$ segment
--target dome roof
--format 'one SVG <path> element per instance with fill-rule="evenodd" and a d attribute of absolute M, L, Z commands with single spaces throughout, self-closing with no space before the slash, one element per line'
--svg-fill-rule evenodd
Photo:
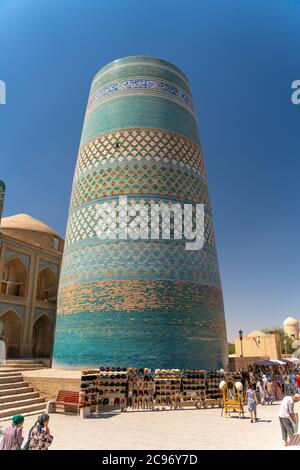
<path fill-rule="evenodd" d="M 257 330 L 255 330 L 253 331 L 246 336 L 249 337 L 254 337 L 261 336 L 259 337 L 263 336 L 267 336 L 266 335 L 263 331 Z"/>
<path fill-rule="evenodd" d="M 0 187 L 6 189 L 6 187 L 4 181 L 3 182 L 0 178 Z"/>
<path fill-rule="evenodd" d="M 285 319 L 283 323 L 284 326 L 294 326 L 299 324 L 298 320 L 293 317 L 289 317 Z"/>
<path fill-rule="evenodd" d="M 59 238 L 61 237 L 54 230 L 44 223 L 37 219 L 27 214 L 15 214 L 17 215 L 2 218 L 1 223 L 0 229 L 12 229 L 33 231 L 40 232 L 55 236 Z"/>

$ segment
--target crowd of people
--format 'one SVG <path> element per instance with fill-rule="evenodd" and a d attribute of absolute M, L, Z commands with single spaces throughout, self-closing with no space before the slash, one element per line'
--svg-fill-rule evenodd
<path fill-rule="evenodd" d="M 300 393 L 300 369 L 289 366 L 277 366 L 273 367 L 267 366 L 261 366 L 255 365 L 254 367 L 250 366 L 246 369 L 240 369 L 241 378 L 244 388 L 246 391 L 249 387 L 257 392 L 258 403 L 263 405 L 268 404 L 272 404 L 276 400 L 280 400 L 287 395 L 292 395 L 296 393 Z"/>
<path fill-rule="evenodd" d="M 282 367 L 278 366 L 273 367 L 267 366 L 261 366 L 255 365 L 254 367 L 250 366 L 246 369 L 240 369 L 241 378 L 246 394 L 247 407 L 250 415 L 251 423 L 258 421 L 257 412 L 257 405 L 272 405 L 275 400 L 281 400 L 279 411 L 279 419 L 282 435 L 283 443 L 286 446 L 298 428 L 298 417 L 294 410 L 294 403 L 298 402 L 300 397 L 300 371 L 293 367 L 287 365 Z"/>

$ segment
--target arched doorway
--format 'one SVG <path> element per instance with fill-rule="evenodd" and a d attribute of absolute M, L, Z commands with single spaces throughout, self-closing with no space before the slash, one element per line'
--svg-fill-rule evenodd
<path fill-rule="evenodd" d="M 1 293 L 9 295 L 12 295 L 24 297 L 26 296 L 27 278 L 27 272 L 26 268 L 22 262 L 19 258 L 13 258 L 4 266 L 2 278 L 1 289 Z"/>
<path fill-rule="evenodd" d="M 33 328 L 32 349 L 32 355 L 35 357 L 47 357 L 47 358 L 51 356 L 52 349 L 53 331 L 53 326 L 51 321 L 48 316 L 44 314 L 40 317 L 38 319 L 35 323 Z"/>
<path fill-rule="evenodd" d="M 38 276 L 37 293 L 37 300 L 45 300 L 51 302 L 55 302 L 57 295 L 58 281 L 57 277 L 54 273 L 50 268 L 47 267 L 41 270 Z"/>
<path fill-rule="evenodd" d="M 1 315 L 0 317 L 3 327 L 2 338 L 6 345 L 6 350 L 7 358 L 15 358 L 20 356 L 21 337 L 22 327 L 22 321 L 14 310 L 10 310 Z"/>

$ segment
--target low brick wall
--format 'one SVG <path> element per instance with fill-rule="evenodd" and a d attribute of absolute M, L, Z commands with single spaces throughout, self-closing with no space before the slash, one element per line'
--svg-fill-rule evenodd
<path fill-rule="evenodd" d="M 237 356 L 235 357 L 231 356 L 231 358 L 229 355 L 229 370 L 233 372 L 238 371 L 242 368 L 247 368 L 248 365 L 252 365 L 256 362 L 263 360 L 269 360 L 269 356 L 257 357 L 241 357 Z"/>
<path fill-rule="evenodd" d="M 24 381 L 28 382 L 34 389 L 40 393 L 43 398 L 47 401 L 51 400 L 56 399 L 59 391 L 61 390 L 76 391 L 80 391 L 80 379 L 81 373 L 77 371 L 63 371 L 61 370 L 57 371 L 50 369 L 35 371 L 24 371 L 23 373 Z"/>

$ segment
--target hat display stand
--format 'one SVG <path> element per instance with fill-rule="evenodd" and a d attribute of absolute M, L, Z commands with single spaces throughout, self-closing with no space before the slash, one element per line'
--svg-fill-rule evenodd
<path fill-rule="evenodd" d="M 221 392 L 219 388 L 219 384 L 224 374 L 221 374 L 217 371 L 209 370 L 205 372 L 205 377 L 206 395 L 204 404 L 204 408 L 213 407 L 222 407 L 222 396 Z"/>
<path fill-rule="evenodd" d="M 154 406 L 154 376 L 151 369 L 136 369 L 136 373 L 129 379 L 128 386 L 128 406 L 135 410 L 135 409 L 152 410 L 153 412 Z"/>
<path fill-rule="evenodd" d="M 82 371 L 79 398 L 79 402 L 80 416 L 84 417 L 88 416 L 92 412 L 96 411 L 99 399 L 99 369 L 91 369 Z"/>
<path fill-rule="evenodd" d="M 240 381 L 236 381 L 232 378 L 227 378 L 222 384 L 221 388 L 223 397 L 223 403 L 224 417 L 226 418 L 231 417 L 232 413 L 237 413 L 239 416 L 239 418 L 244 418 L 243 395 L 243 386 Z"/>
<path fill-rule="evenodd" d="M 205 370 L 197 370 L 191 369 L 193 370 L 182 370 L 182 386 L 183 406 L 196 406 L 197 409 L 204 408 L 206 396 Z"/>
<path fill-rule="evenodd" d="M 160 409 L 160 406 L 163 410 L 167 405 L 172 409 L 182 409 L 182 404 L 181 381 L 182 375 L 181 370 L 177 369 L 164 370 L 156 369 L 154 378 L 155 382 L 155 387 L 154 402 L 156 409 Z"/>
<path fill-rule="evenodd" d="M 225 389 L 220 390 L 220 381 L 225 384 L 226 382 L 241 383 L 241 373 L 196 369 L 158 369 L 152 370 L 147 368 L 143 369 L 114 367 L 101 367 L 97 369 L 87 369 L 82 371 L 79 399 L 80 416 L 85 417 L 96 411 L 98 412 L 116 408 L 126 412 L 128 406 L 133 410 L 165 410 L 167 406 L 171 409 L 182 409 L 183 407 L 194 406 L 199 409 L 204 408 L 225 406 L 225 401 L 229 404 L 235 405 L 233 409 L 239 409 L 239 402 L 244 403 L 244 387 L 231 397 L 230 392 L 234 393 L 232 387 L 226 387 L 226 400 L 224 397 Z M 232 399 L 235 403 L 229 403 Z"/>
<path fill-rule="evenodd" d="M 226 372 L 225 375 L 225 380 L 231 380 L 235 382 L 239 382 L 243 383 L 243 379 L 241 373 L 239 372 Z M 243 387 L 243 402 L 244 404 L 247 402 L 246 393 L 247 392 L 246 387 Z"/>
<path fill-rule="evenodd" d="M 128 375 L 128 368 L 105 368 L 101 367 L 99 375 L 99 403 L 102 408 L 107 407 L 115 407 L 119 408 L 122 412 L 126 410 L 127 404 L 127 397 Z"/>

